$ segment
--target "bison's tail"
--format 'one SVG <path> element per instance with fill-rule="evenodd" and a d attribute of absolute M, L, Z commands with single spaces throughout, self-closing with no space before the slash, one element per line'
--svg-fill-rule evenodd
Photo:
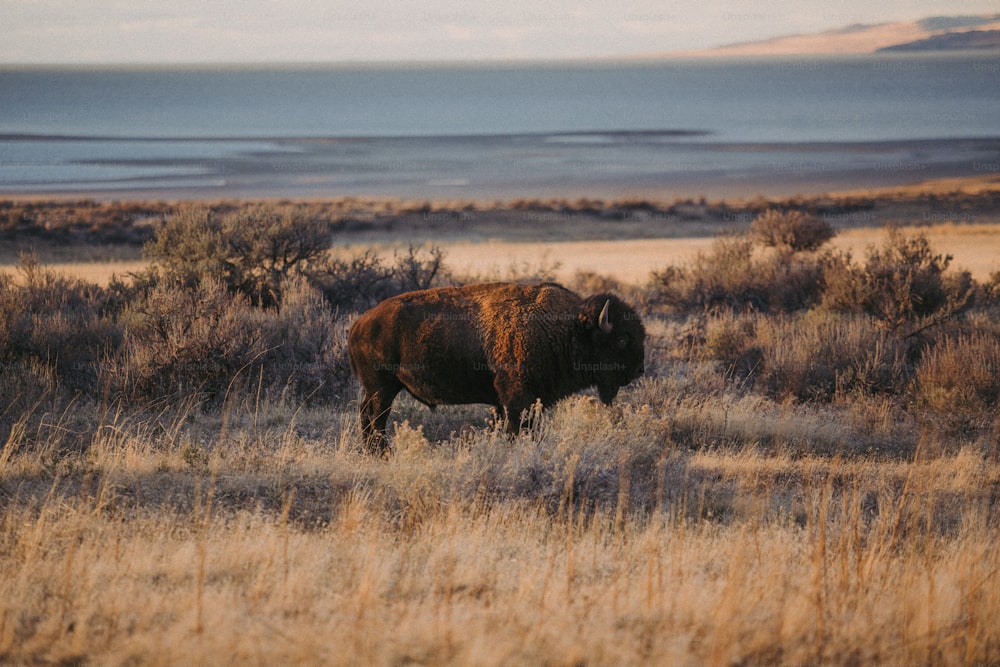
<path fill-rule="evenodd" d="M 359 378 L 361 377 L 358 371 L 357 361 L 355 358 L 355 340 L 354 342 L 355 328 L 358 322 L 353 322 L 348 333 L 348 359 L 351 372 L 354 376 Z"/>

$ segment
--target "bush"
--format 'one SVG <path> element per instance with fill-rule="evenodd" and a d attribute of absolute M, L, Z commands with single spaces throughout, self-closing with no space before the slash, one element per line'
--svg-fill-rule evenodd
<path fill-rule="evenodd" d="M 261 337 L 255 314 L 246 296 L 229 291 L 221 282 L 205 278 L 192 288 L 165 282 L 156 286 L 148 296 L 128 306 L 123 314 L 125 334 L 121 355 L 109 369 L 113 384 L 128 400 L 143 399 L 150 400 L 199 396 L 213 402 L 222 401 L 235 377 L 262 353 Z"/>
<path fill-rule="evenodd" d="M 784 211 L 766 210 L 751 223 L 750 234 L 760 244 L 787 252 L 814 251 L 836 235 L 836 231 L 825 220 L 797 211 Z"/>
<path fill-rule="evenodd" d="M 996 271 L 991 273 L 988 281 L 981 285 L 982 295 L 982 302 L 987 306 L 993 308 L 1000 306 L 1000 271 Z"/>
<path fill-rule="evenodd" d="M 394 267 L 392 273 L 396 279 L 400 292 L 429 289 L 435 285 L 443 270 L 444 251 L 439 246 L 433 246 L 425 251 L 421 247 L 410 245 L 406 253 L 402 255 L 396 255 Z"/>
<path fill-rule="evenodd" d="M 864 313 L 874 317 L 893 331 L 905 327 L 912 329 L 952 317 L 970 307 L 973 290 L 971 278 L 967 273 L 951 277 L 943 276 L 951 261 L 951 257 L 934 253 L 925 236 L 906 237 L 898 229 L 890 228 L 888 238 L 882 248 L 870 248 L 864 265 L 856 265 L 848 254 L 832 257 L 826 268 L 823 305 L 836 312 Z M 931 322 L 919 324 L 924 318 L 932 318 Z"/>
<path fill-rule="evenodd" d="M 345 397 L 351 382 L 345 342 L 351 317 L 332 314 L 331 303 L 349 313 L 400 292 L 428 287 L 443 280 L 443 251 L 411 247 L 390 266 L 370 252 L 350 262 L 330 262 L 322 250 L 320 226 L 276 213 L 260 211 L 222 216 L 206 209 L 190 209 L 167 219 L 146 251 L 156 262 L 153 268 L 132 276 L 129 282 L 117 279 L 107 288 L 62 278 L 40 268 L 30 256 L 23 259 L 18 280 L 0 273 L 0 377 L 7 400 L 0 410 L 21 411 L 49 392 L 65 390 L 93 398 L 148 402 L 191 398 L 214 405 L 241 391 L 263 391 L 293 399 L 335 400 Z M 20 377 L 36 378 L 30 383 L 46 390 L 25 393 Z"/>
<path fill-rule="evenodd" d="M 326 223 L 287 211 L 260 208 L 226 214 L 219 214 L 206 208 L 192 208 L 167 218 L 145 250 L 146 255 L 156 263 L 168 280 L 190 287 L 207 278 L 218 281 L 231 291 L 244 294 L 256 305 L 274 306 L 280 299 L 280 284 L 286 276 L 307 272 L 323 262 L 330 245 L 330 234 Z"/>
<path fill-rule="evenodd" d="M 708 319 L 705 325 L 703 352 L 706 358 L 720 362 L 724 376 L 742 387 L 749 388 L 753 385 L 755 374 L 759 372 L 762 359 L 762 351 L 756 344 L 756 316 L 721 313 Z"/>
<path fill-rule="evenodd" d="M 915 386 L 917 406 L 926 411 L 928 418 L 946 431 L 970 435 L 988 428 L 1000 415 L 1000 336 L 982 332 L 946 338 L 926 352 L 917 369 Z"/>
<path fill-rule="evenodd" d="M 312 276 L 312 280 L 331 306 L 340 311 L 352 311 L 365 310 L 396 292 L 391 268 L 384 265 L 380 257 L 371 250 L 349 260 L 331 259 L 326 266 Z"/>
<path fill-rule="evenodd" d="M 753 243 L 751 239 L 741 236 L 724 236 L 714 241 L 710 252 L 698 254 L 690 266 L 685 268 L 669 267 L 653 276 L 657 283 L 659 301 L 681 312 L 686 312 L 721 307 L 737 310 L 762 310 L 767 308 L 766 281 L 753 258 Z"/>
<path fill-rule="evenodd" d="M 283 299 L 277 308 L 255 308 L 245 296 L 228 291 L 218 282 L 206 279 L 193 289 L 167 284 L 158 285 L 149 296 L 131 305 L 125 313 L 125 344 L 119 358 L 111 365 L 112 383 L 127 399 L 152 401 L 192 396 L 214 405 L 237 393 L 262 391 L 298 400 L 343 398 L 351 379 L 346 347 L 347 319 L 335 320 L 321 294 L 301 277 L 280 284 Z"/>
<path fill-rule="evenodd" d="M 257 375 L 247 379 L 261 382 L 273 391 L 303 399 L 331 401 L 344 398 L 351 383 L 351 373 L 347 351 L 347 333 L 351 318 L 334 316 L 322 294 L 300 277 L 288 281 L 282 288 L 282 302 L 276 312 L 267 312 L 262 315 L 264 353 L 261 358 Z"/>
<path fill-rule="evenodd" d="M 779 399 L 792 398 L 801 401 L 826 401 L 854 395 L 893 394 L 901 393 L 907 385 L 912 374 L 907 345 L 878 327 L 868 318 L 831 316 L 820 313 L 808 313 L 797 317 L 765 319 L 757 324 L 755 344 L 760 347 L 763 360 L 757 380 L 768 395 Z"/>
<path fill-rule="evenodd" d="M 444 251 L 434 245 L 427 250 L 410 245 L 405 255 L 396 255 L 394 265 L 387 265 L 378 254 L 371 250 L 349 260 L 334 258 L 310 274 L 310 280 L 321 292 L 332 307 L 339 312 L 346 312 L 367 310 L 386 298 L 408 291 L 429 288 L 446 281 L 444 266 Z"/>
<path fill-rule="evenodd" d="M 6 275 L 0 276 L 0 363 L 29 367 L 37 363 L 51 367 L 54 378 L 59 385 L 71 391 L 97 393 L 100 363 L 108 350 L 113 350 L 120 341 L 120 331 L 112 317 L 111 299 L 106 291 L 96 285 L 62 277 L 40 267 L 32 256 L 22 256 L 19 267 L 20 281 L 15 281 Z"/>
<path fill-rule="evenodd" d="M 695 312 L 721 308 L 733 311 L 792 312 L 811 306 L 819 300 L 822 287 L 822 259 L 811 255 L 781 252 L 761 255 L 755 253 L 754 239 L 748 236 L 725 236 L 716 240 L 708 253 L 700 253 L 688 267 L 669 267 L 653 274 L 655 301 L 678 312 Z"/>
<path fill-rule="evenodd" d="M 903 392 L 912 378 L 909 349 L 905 342 L 891 336 L 867 317 L 849 317 L 813 312 L 791 316 L 769 316 L 722 313 L 710 317 L 705 324 L 701 353 L 707 358 L 720 362 L 724 376 L 742 388 L 754 388 L 778 400 L 817 401 L 825 402 L 854 395 L 895 394 Z"/>

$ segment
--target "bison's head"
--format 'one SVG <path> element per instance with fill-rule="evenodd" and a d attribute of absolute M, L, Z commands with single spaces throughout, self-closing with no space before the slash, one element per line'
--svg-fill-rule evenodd
<path fill-rule="evenodd" d="M 580 370 L 591 374 L 603 403 L 610 404 L 621 388 L 644 373 L 644 349 L 645 331 L 640 318 L 632 308 L 612 294 L 601 294 L 587 298 L 583 303 L 577 319 L 578 330 L 582 338 L 583 359 L 579 359 Z"/>

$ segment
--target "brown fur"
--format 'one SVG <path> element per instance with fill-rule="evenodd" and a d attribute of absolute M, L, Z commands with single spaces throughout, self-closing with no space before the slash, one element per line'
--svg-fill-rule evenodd
<path fill-rule="evenodd" d="M 501 409 L 512 433 L 519 429 L 521 413 L 539 399 L 545 407 L 572 393 L 596 385 L 602 400 L 609 404 L 623 386 L 642 373 L 645 334 L 641 321 L 630 307 L 613 295 L 605 294 L 584 299 L 554 283 L 524 285 L 509 283 L 489 283 L 410 292 L 384 301 L 358 318 L 349 331 L 349 349 L 352 367 L 365 392 L 360 409 L 366 445 L 372 452 L 386 450 L 384 434 L 392 401 L 403 388 L 426 405 L 484 403 Z M 599 316 L 608 303 L 609 333 L 599 327 Z"/>

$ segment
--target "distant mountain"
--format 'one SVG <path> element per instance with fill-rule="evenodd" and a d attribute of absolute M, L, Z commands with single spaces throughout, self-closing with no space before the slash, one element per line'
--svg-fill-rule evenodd
<path fill-rule="evenodd" d="M 932 36 L 928 38 L 878 49 L 879 52 L 916 52 L 958 50 L 1000 50 L 1000 30 L 972 30 L 961 32 L 951 32 Z"/>
<path fill-rule="evenodd" d="M 656 55 L 711 56 L 857 54 L 891 51 L 926 51 L 969 49 L 1000 49 L 997 36 L 1000 32 L 1000 14 L 975 16 L 930 17 L 918 21 L 876 24 L 857 24 L 813 34 L 784 36 L 762 41 L 727 45 L 699 51 L 677 52 Z"/>
<path fill-rule="evenodd" d="M 991 23 L 993 23 L 1000 19 L 1000 15 L 985 15 L 979 16 L 939 17 L 932 17 L 924 19 L 917 23 L 926 30 L 933 32 L 950 31 L 950 30 L 980 28 Z"/>

